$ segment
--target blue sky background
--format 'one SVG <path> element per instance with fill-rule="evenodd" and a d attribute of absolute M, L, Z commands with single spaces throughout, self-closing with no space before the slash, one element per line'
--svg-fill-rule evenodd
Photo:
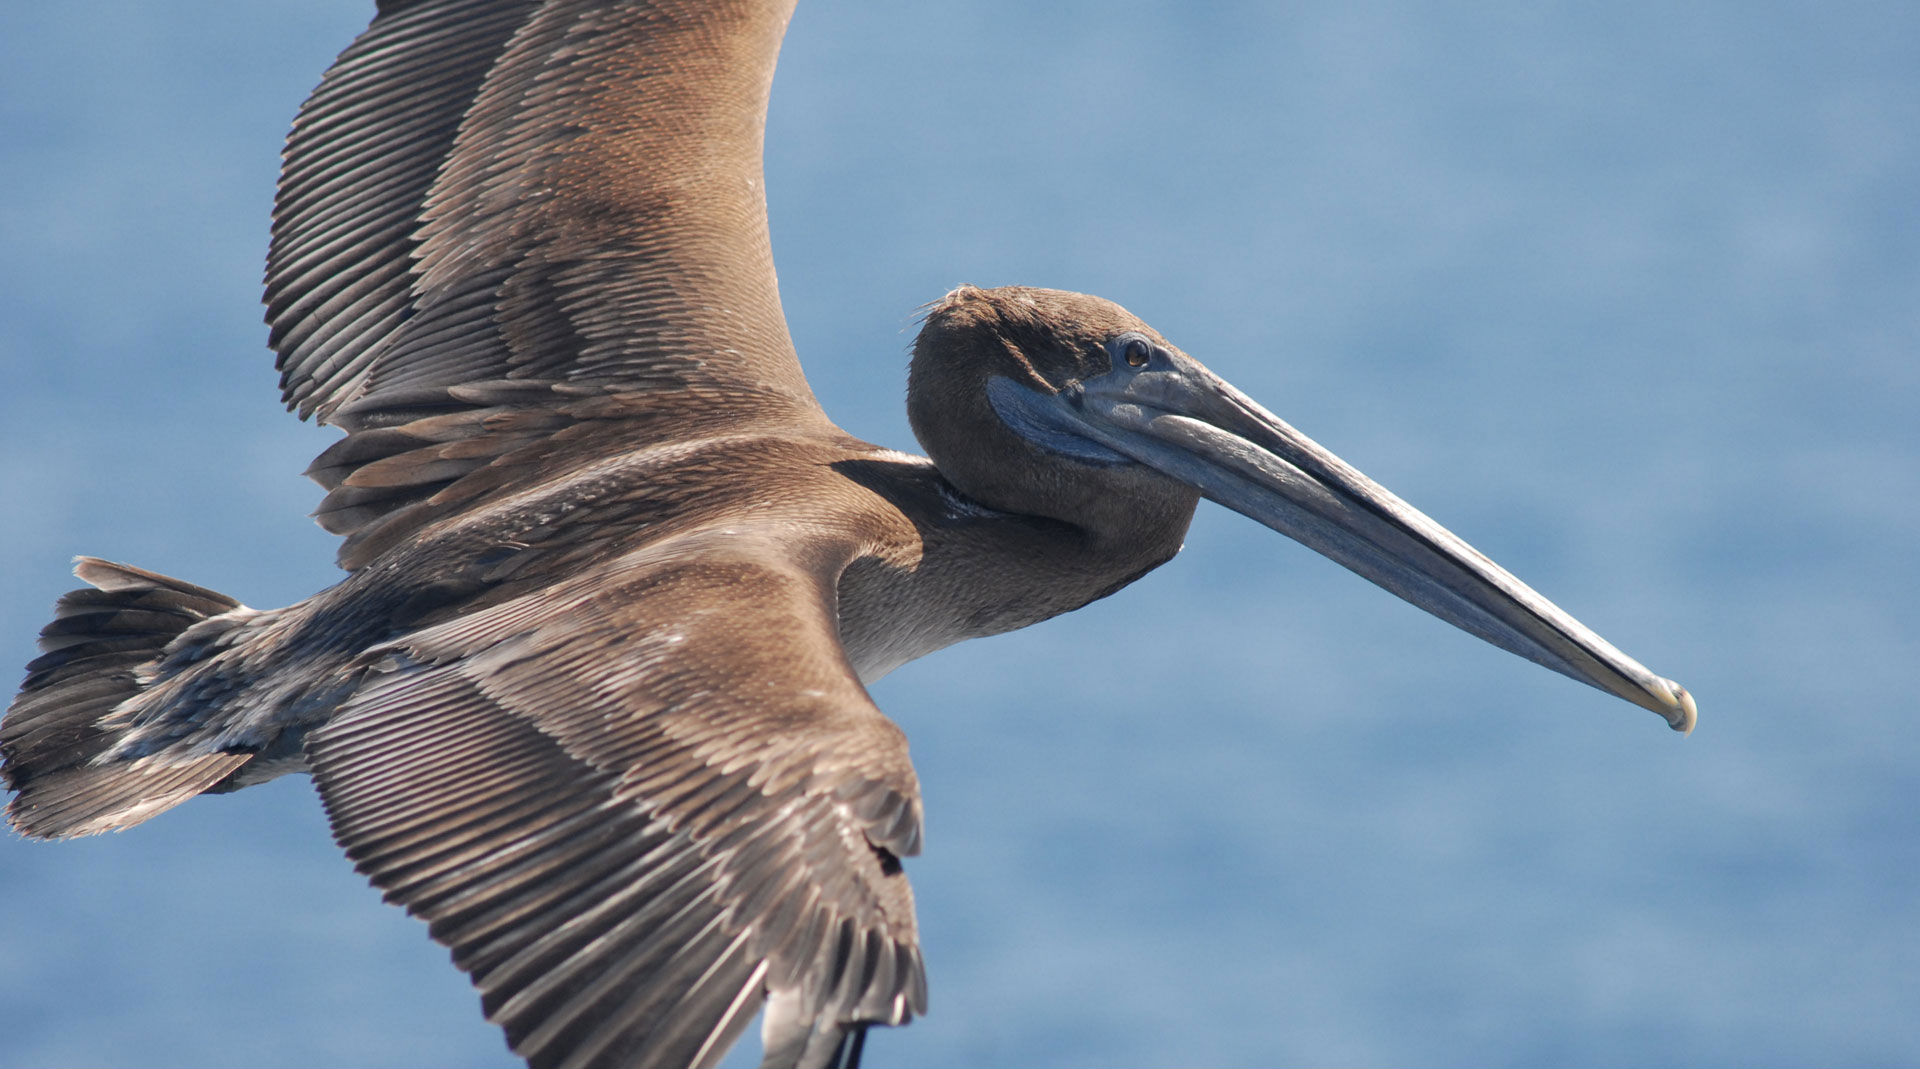
<path fill-rule="evenodd" d="M 1699 698 L 1701 728 L 1682 740 L 1649 715 L 1466 638 L 1245 519 L 1206 505 L 1181 558 L 1117 597 L 1031 630 L 946 651 L 896 672 L 874 694 L 909 732 L 928 805 L 928 851 L 911 864 L 932 975 L 932 1016 L 870 1045 L 873 1064 L 1913 1064 L 1920 1054 L 1920 732 L 1913 699 L 1920 617 L 1920 10 L 1908 3 L 1152 4 L 803 4 L 783 54 L 767 148 L 772 219 L 787 312 L 814 387 L 844 427 L 879 443 L 911 448 L 901 403 L 913 309 L 959 282 L 1040 284 L 1106 294 Z M 290 116 L 371 4 L 75 0 L 0 9 L 0 662 L 23 663 L 77 552 L 129 560 L 272 607 L 331 584 L 333 540 L 305 519 L 319 493 L 297 474 L 333 436 L 279 412 L 257 295 L 277 153 Z M 200 800 L 127 833 L 58 845 L 0 842 L 0 1062 L 170 1065 L 512 1064 L 467 985 L 417 923 L 381 904 L 332 847 L 307 780 L 291 778 L 235 796 Z"/>

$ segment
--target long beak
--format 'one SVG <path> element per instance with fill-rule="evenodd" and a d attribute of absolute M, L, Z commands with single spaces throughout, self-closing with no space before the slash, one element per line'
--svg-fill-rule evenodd
<path fill-rule="evenodd" d="M 1048 397 L 1018 388 L 1029 419 L 1043 418 L 1057 430 L 1079 435 L 1193 486 L 1206 496 L 1310 547 L 1439 618 L 1522 657 L 1658 713 L 1677 731 L 1691 732 L 1697 717 L 1695 702 L 1681 685 L 1650 672 L 1478 551 L 1182 353 L 1158 349 L 1149 365 L 1137 370 L 1123 366 Z M 1016 400 L 1001 388 L 995 402 Z"/>

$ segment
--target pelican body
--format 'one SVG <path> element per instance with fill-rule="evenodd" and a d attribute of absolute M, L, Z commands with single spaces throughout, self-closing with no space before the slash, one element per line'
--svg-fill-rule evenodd
<path fill-rule="evenodd" d="M 346 432 L 308 471 L 326 492 L 316 517 L 343 539 L 341 583 L 291 607 L 264 611 L 155 572 L 84 558 L 0 731 L 13 827 L 52 839 L 129 827 L 196 795 L 311 772 L 338 840 L 359 869 L 450 948 L 514 1050 L 535 1066 L 711 1065 L 761 1009 L 768 1066 L 855 1062 L 865 1029 L 925 1012 L 926 983 L 903 861 L 921 849 L 921 799 L 903 735 L 862 686 L 902 663 L 963 639 L 1021 628 L 1114 592 L 1176 555 L 1200 497 L 1242 512 L 1479 637 L 1692 728 L 1694 703 L 1461 541 L 1263 409 L 1115 303 L 1056 290 L 960 287 L 928 306 L 909 369 L 909 413 L 926 458 L 869 445 L 837 429 L 809 393 L 779 308 L 760 174 L 767 95 L 790 5 L 782 2 L 387 2 L 302 108 L 289 141 L 268 258 L 267 315 L 288 406 Z"/>

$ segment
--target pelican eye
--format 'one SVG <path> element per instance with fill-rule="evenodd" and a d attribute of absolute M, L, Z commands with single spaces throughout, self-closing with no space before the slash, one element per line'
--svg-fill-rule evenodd
<path fill-rule="evenodd" d="M 1139 368 L 1148 364 L 1153 354 L 1153 346 L 1147 339 L 1137 334 L 1126 334 L 1116 339 L 1114 345 L 1120 355 L 1130 367 Z"/>

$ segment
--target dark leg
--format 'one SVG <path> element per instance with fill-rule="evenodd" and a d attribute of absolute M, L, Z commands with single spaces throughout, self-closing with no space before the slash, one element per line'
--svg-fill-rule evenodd
<path fill-rule="evenodd" d="M 871 1025 L 867 1022 L 859 1022 L 852 1025 L 850 1032 L 850 1040 L 846 1053 L 846 1060 L 842 1063 L 845 1069 L 859 1069 L 868 1030 Z"/>

